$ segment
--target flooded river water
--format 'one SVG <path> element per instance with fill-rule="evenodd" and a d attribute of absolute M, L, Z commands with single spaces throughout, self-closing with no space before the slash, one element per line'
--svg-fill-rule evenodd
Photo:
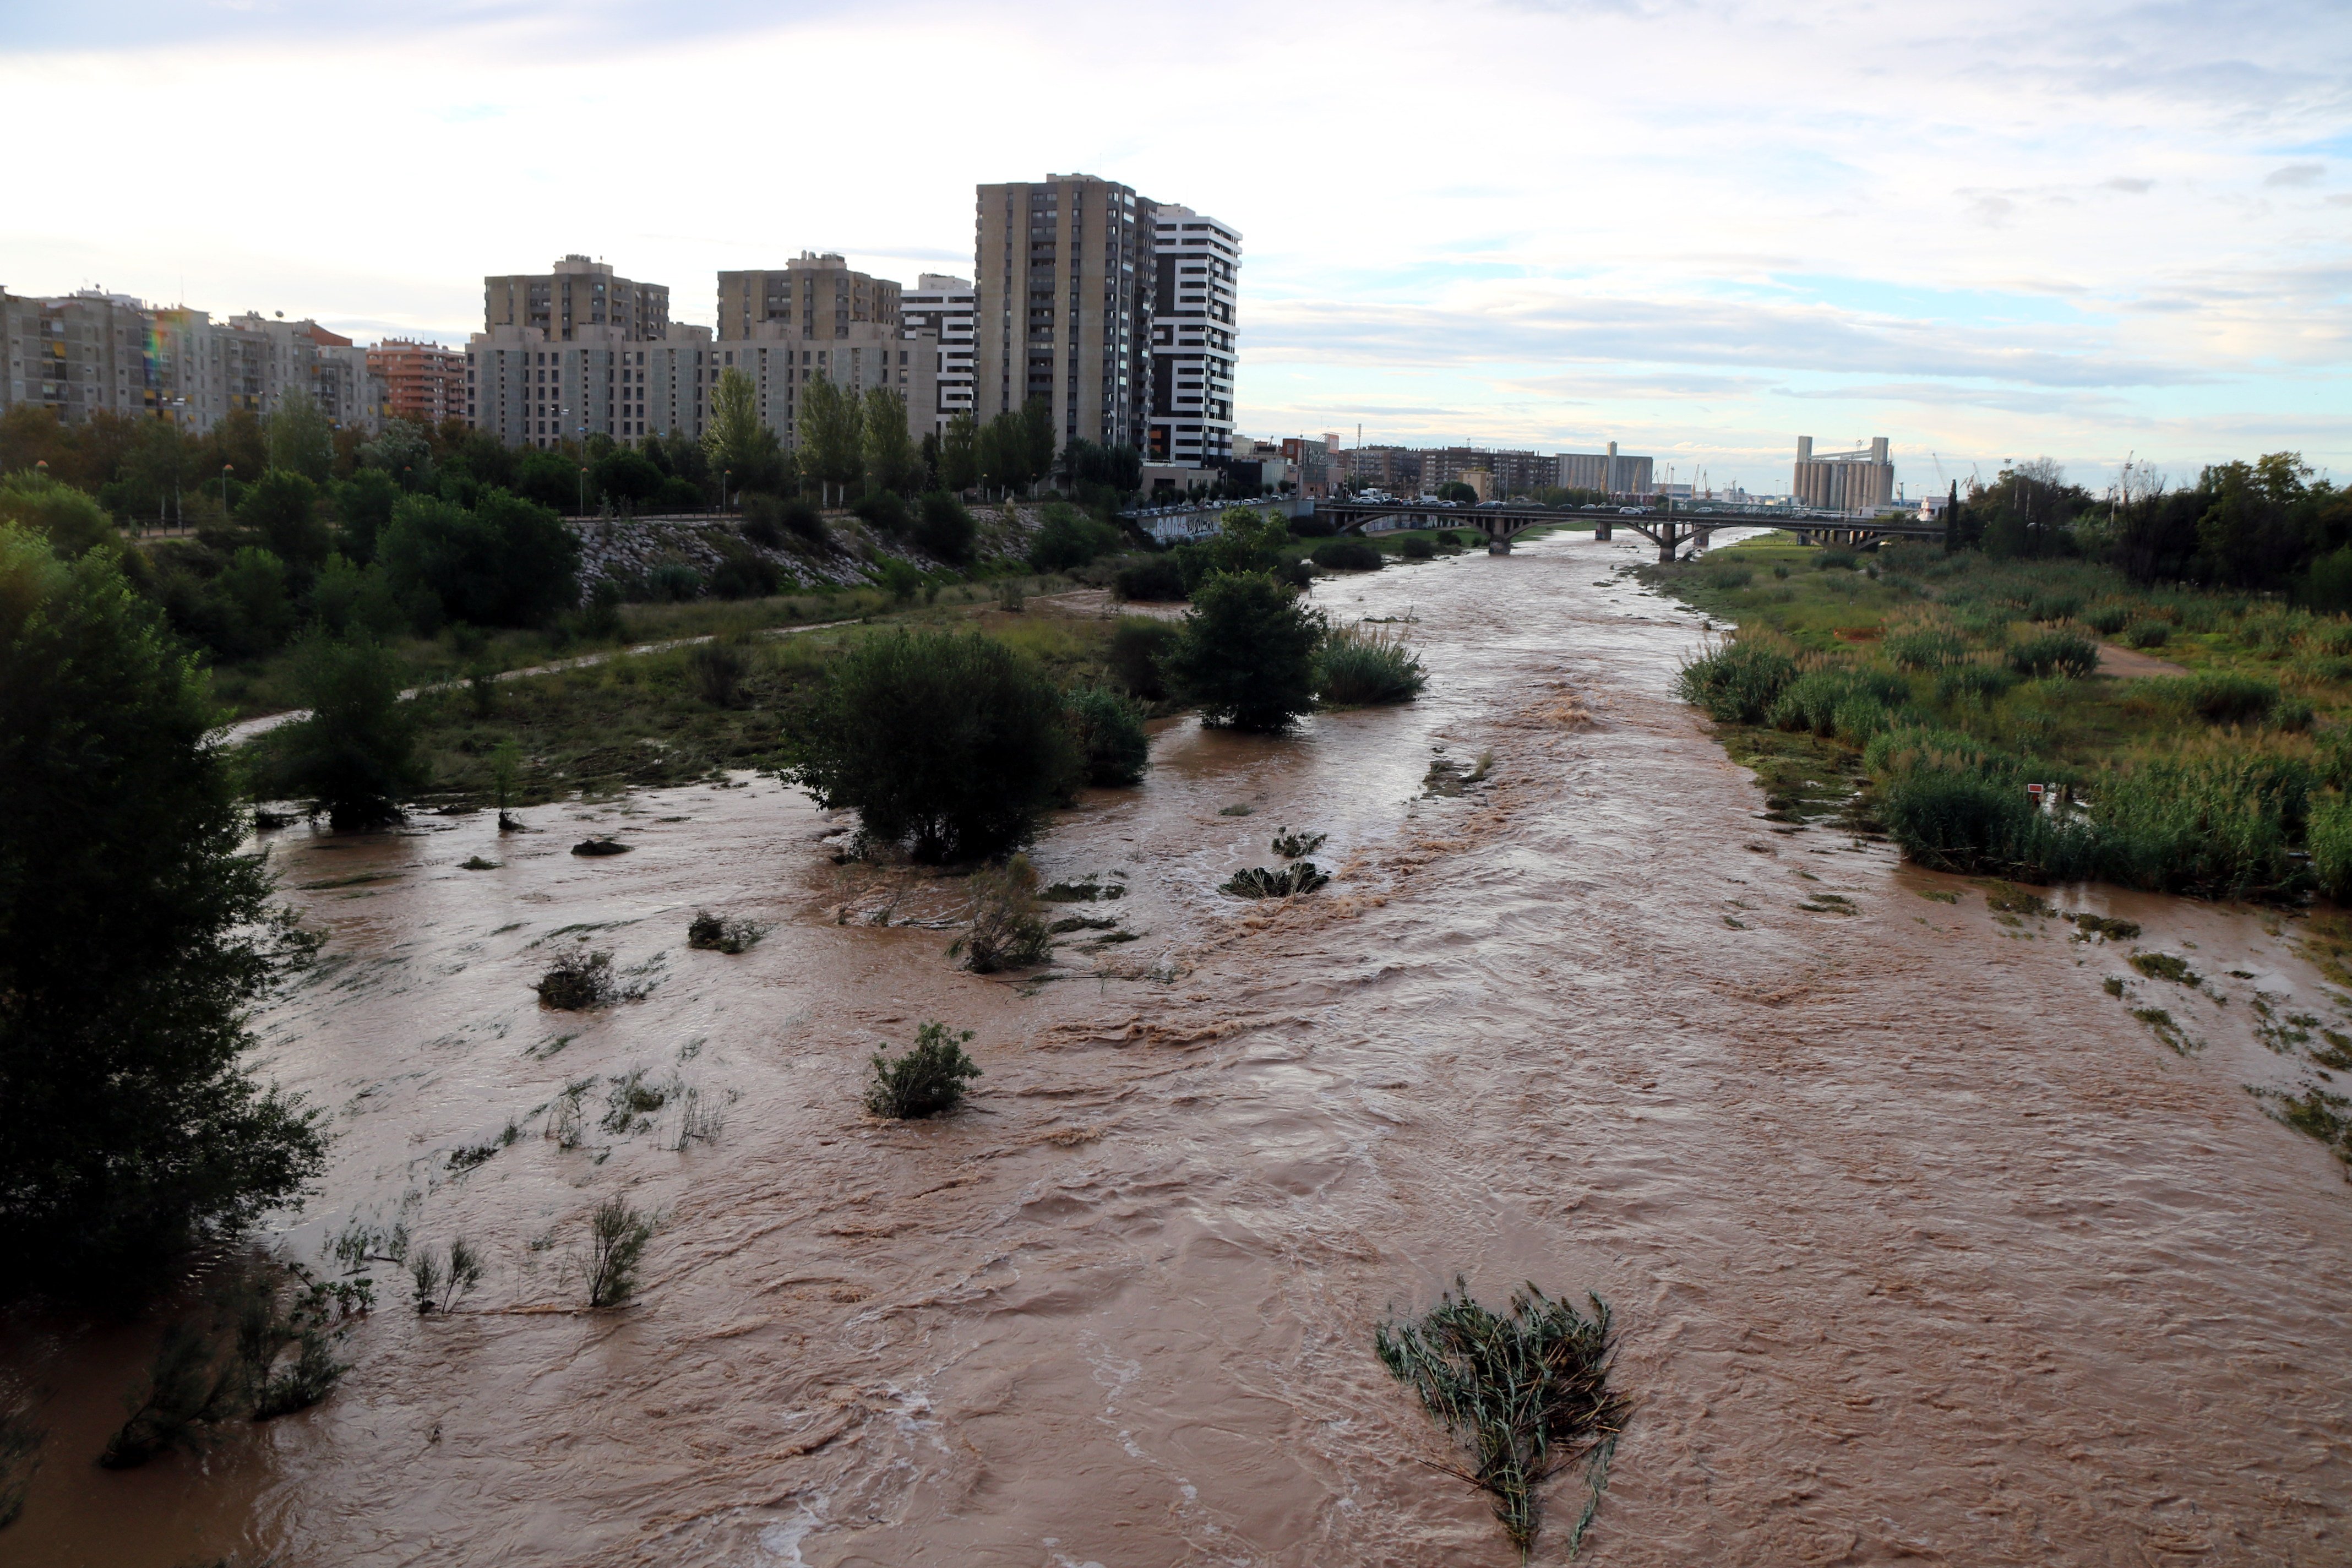
<path fill-rule="evenodd" d="M 1506 1564 L 1512 1555 L 1479 1496 L 1429 1464 L 1447 1451 L 1370 1351 L 1382 1312 L 1426 1306 L 1458 1273 L 1492 1303 L 1520 1280 L 1612 1303 L 1633 1416 L 1582 1560 L 1597 1563 L 2330 1564 L 2352 1560 L 2352 1186 L 2318 1144 L 2271 1121 L 2247 1089 L 2286 1075 L 2253 1034 L 2255 994 L 2334 1016 L 2284 928 L 2257 913 L 2078 891 L 2214 978 L 2210 994 L 2141 981 L 2107 995 L 2126 952 L 2053 921 L 2000 921 L 1977 892 L 1826 827 L 1775 832 L 1755 786 L 1670 692 L 1699 619 L 1612 574 L 1648 547 L 1574 536 L 1318 586 L 1335 614 L 1412 617 L 1432 684 L 1412 707 L 1320 717 L 1283 741 L 1165 728 L 1145 787 L 1090 796 L 1037 847 L 1046 879 L 1107 879 L 1126 896 L 1073 910 L 1119 926 L 1066 935 L 1049 977 L 974 977 L 945 957 L 961 884 L 834 865 L 835 822 L 769 779 L 536 811 L 523 837 L 470 816 L 368 839 L 277 834 L 273 864 L 330 942 L 327 962 L 267 1018 L 267 1070 L 331 1110 L 337 1143 L 324 1189 L 276 1244 L 309 1260 L 352 1225 L 480 1246 L 489 1273 L 463 1311 L 419 1320 L 388 1266 L 342 1387 L 320 1407 L 126 1475 L 91 1466 L 152 1330 L 18 1326 L 5 1356 L 48 1388 L 49 1455 L 0 1561 L 139 1568 L 228 1554 L 289 1564 Z M 965 1110 L 931 1123 L 879 1124 L 858 1107 L 868 1056 L 935 1017 L 971 1030 L 985 1074 Z M 566 1266 L 593 1205 L 617 1193 L 662 1215 L 636 1305 L 589 1315 Z M 647 994 L 593 1016 L 542 1012 L 527 986 L 583 929 Z M 1328 832 L 1328 888 L 1280 908 L 1216 893 L 1282 826 Z M 605 1122 L 611 1080 L 634 1072 L 725 1110 L 718 1141 L 678 1148 L 677 1110 Z M 773 926 L 740 957 L 688 950 L 684 926 L 700 906 Z M 1537 1560 L 1563 1562 L 1575 1482 L 1560 1479 Z M 2168 1049 L 2127 1008 L 2160 1000 L 2202 1048 Z M 585 1110 L 578 1147 L 544 1135 L 572 1085 Z M 592 827 L 635 847 L 603 860 L 566 853 Z M 1433 760 L 1466 777 L 1491 752 L 1485 780 L 1427 795 Z"/>

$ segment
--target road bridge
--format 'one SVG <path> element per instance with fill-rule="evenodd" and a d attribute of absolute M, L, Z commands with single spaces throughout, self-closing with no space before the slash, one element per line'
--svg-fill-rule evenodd
<path fill-rule="evenodd" d="M 1759 528 L 1792 531 L 1802 544 L 1866 545 L 1889 538 L 1942 539 L 1943 526 L 1906 515 L 1870 518 L 1773 510 L 1670 507 L 1640 510 L 1564 510 L 1531 504 L 1451 506 L 1430 502 L 1341 500 L 1318 502 L 1315 516 L 1345 530 L 1362 530 L 1383 521 L 1396 528 L 1473 530 L 1483 535 L 1491 552 L 1507 553 L 1512 539 L 1543 526 L 1592 527 L 1597 539 L 1607 542 L 1621 526 L 1657 544 L 1661 562 L 1675 560 L 1686 546 L 1704 551 L 1716 530 Z"/>

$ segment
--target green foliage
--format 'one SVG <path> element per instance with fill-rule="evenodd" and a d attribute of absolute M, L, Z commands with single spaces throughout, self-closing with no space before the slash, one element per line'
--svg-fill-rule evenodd
<path fill-rule="evenodd" d="M 971 634 L 892 631 L 867 637 L 835 660 L 814 696 L 787 717 L 785 731 L 793 760 L 783 774 L 829 809 L 856 809 L 867 840 L 906 844 L 919 860 L 951 860 L 1000 853 L 1027 841 L 1076 778 L 1079 765 L 1058 693 L 1033 662 L 995 639 Z"/>
<path fill-rule="evenodd" d="M 661 497 L 667 477 L 647 456 L 623 446 L 598 458 L 591 467 L 590 483 L 598 494 L 626 510 L 638 510 Z"/>
<path fill-rule="evenodd" d="M 1700 708 L 1718 723 L 1763 723 L 1783 689 L 1797 678 L 1796 663 L 1785 654 L 1751 641 L 1735 641 L 1685 665 L 1678 678 L 1677 689 L 1683 700 Z"/>
<path fill-rule="evenodd" d="M 740 696 L 743 680 L 750 671 L 750 659 L 740 648 L 715 639 L 696 645 L 688 652 L 687 664 L 688 685 L 700 699 L 714 707 L 733 707 Z"/>
<path fill-rule="evenodd" d="M 940 490 L 922 497 L 913 536 L 915 544 L 931 558 L 951 566 L 967 565 L 973 558 L 978 529 L 970 512 L 953 494 Z"/>
<path fill-rule="evenodd" d="M 2014 645 L 2007 651 L 2011 668 L 2021 675 L 2037 678 L 2056 675 L 2077 679 L 2088 677 L 2095 671 L 2098 658 L 2096 645 L 2078 633 L 2053 631 Z"/>
<path fill-rule="evenodd" d="M 1609 1309 L 1598 1296 L 1590 1296 L 1590 1317 L 1565 1300 L 1552 1300 L 1530 1282 L 1513 1293 L 1508 1313 L 1496 1313 L 1472 1299 L 1460 1279 L 1419 1322 L 1384 1322 L 1375 1329 L 1375 1353 L 1391 1374 L 1415 1393 L 1425 1409 L 1464 1446 L 1473 1468 L 1464 1477 L 1494 1497 L 1494 1511 L 1525 1560 L 1540 1527 L 1536 1490 L 1548 1475 L 1588 1455 L 1589 1503 L 1568 1544 L 1572 1557 L 1599 1504 L 1608 1460 L 1629 1412 L 1609 1386 L 1615 1344 Z"/>
<path fill-rule="evenodd" d="M 709 591 L 716 597 L 731 600 L 768 597 L 776 594 L 782 583 L 781 574 L 773 563 L 754 554 L 729 554 L 712 572 L 709 583 Z"/>
<path fill-rule="evenodd" d="M 1125 787 L 1140 783 L 1148 766 L 1149 740 L 1144 729 L 1142 710 L 1131 698 L 1107 687 L 1086 686 L 1070 693 L 1068 707 L 1071 726 L 1082 761 L 1083 774 L 1087 783 L 1098 787 Z"/>
<path fill-rule="evenodd" d="M 2129 622 L 2123 630 L 2123 639 L 2127 646 L 2136 649 L 2146 650 L 2163 647 L 2168 642 L 2171 627 L 2162 620 L 2147 619 Z"/>
<path fill-rule="evenodd" d="M 619 989 L 612 970 L 610 952 L 590 950 L 583 944 L 561 952 L 533 987 L 542 1006 L 560 1011 L 584 1011 L 608 1005 L 619 998 Z"/>
<path fill-rule="evenodd" d="M 1114 580 L 1118 595 L 1128 600 L 1150 602 L 1179 602 L 1190 596 L 1181 563 L 1172 555 L 1163 552 L 1142 557 L 1120 568 Z"/>
<path fill-rule="evenodd" d="M 315 485 L 329 480 L 334 458 L 332 425 L 310 394 L 297 389 L 281 394 L 278 408 L 263 420 L 269 468 L 299 477 Z"/>
<path fill-rule="evenodd" d="M 648 572 L 645 580 L 646 596 L 654 602 L 664 604 L 688 602 L 699 596 L 704 585 L 700 574 L 691 565 L 680 561 L 671 561 L 658 564 Z"/>
<path fill-rule="evenodd" d="M 894 1058 L 877 1052 L 872 1058 L 873 1079 L 864 1100 L 868 1110 L 878 1116 L 902 1120 L 925 1118 L 951 1110 L 964 1099 L 966 1082 L 983 1075 L 963 1048 L 974 1037 L 972 1030 L 952 1033 L 941 1023 L 929 1022 L 919 1026 L 917 1042 L 908 1052 Z"/>
<path fill-rule="evenodd" d="M 845 489 L 859 482 L 864 471 L 864 405 L 856 395 L 821 374 L 801 387 L 797 417 L 797 450 L 803 473 L 826 486 Z"/>
<path fill-rule="evenodd" d="M 1064 502 L 1052 501 L 1044 508 L 1041 525 L 1029 548 L 1026 558 L 1033 569 L 1042 573 L 1066 571 L 1089 564 L 1099 556 L 1116 552 L 1122 546 L 1118 531 Z"/>
<path fill-rule="evenodd" d="M 247 493 L 238 509 L 238 521 L 257 536 L 260 542 L 306 580 L 324 562 L 332 545 L 330 531 L 317 512 L 317 487 L 308 479 L 289 469 L 271 468 Z"/>
<path fill-rule="evenodd" d="M 624 1198 L 616 1195 L 604 1201 L 592 1213 L 586 1246 L 575 1261 L 587 1289 L 589 1307 L 599 1310 L 623 1306 L 635 1294 L 643 1255 L 655 1229 L 652 1216 L 634 1209 Z"/>
<path fill-rule="evenodd" d="M 1439 485 L 1435 492 L 1436 499 L 1443 501 L 1451 501 L 1465 505 L 1476 503 L 1478 498 L 1475 488 L 1459 480 L 1444 482 Z"/>
<path fill-rule="evenodd" d="M 741 369 L 728 367 L 711 391 L 711 414 L 702 443 L 710 467 L 732 491 L 751 489 L 773 491 L 783 488 L 788 466 L 777 437 L 760 417 L 757 386 Z M 856 434 L 851 430 L 849 463 L 854 467 Z M 834 391 L 830 382 L 824 384 L 828 394 Z"/>
<path fill-rule="evenodd" d="M 2102 857 L 2098 837 L 2088 825 L 2056 820 L 2038 810 L 2019 782 L 1969 770 L 1931 764 L 1906 769 L 1883 785 L 1879 815 L 1907 858 L 1930 868 L 2043 883 L 2094 875 Z"/>
<path fill-rule="evenodd" d="M 414 496 L 400 502 L 378 544 L 390 585 L 405 604 L 416 596 L 436 608 L 440 616 L 478 626 L 536 626 L 575 602 L 579 542 L 552 511 L 502 490 L 489 490 L 470 510 L 437 499 Z"/>
<path fill-rule="evenodd" d="M 1042 919 L 1035 870 L 1026 856 L 1015 854 L 1003 866 L 977 870 L 969 880 L 972 902 L 969 931 L 949 949 L 950 956 L 961 956 L 967 968 L 982 974 L 1045 963 L 1051 953 L 1050 937 Z"/>
<path fill-rule="evenodd" d="M 1310 860 L 1299 859 L 1280 868 L 1249 868 L 1234 874 L 1220 885 L 1220 890 L 1234 896 L 1253 899 L 1281 898 L 1307 893 L 1327 883 L 1330 879 Z"/>
<path fill-rule="evenodd" d="M 891 490 L 874 490 L 862 497 L 853 507 L 854 513 L 870 525 L 893 537 L 903 536 L 909 531 L 913 519 L 902 497 Z"/>
<path fill-rule="evenodd" d="M 1283 729 L 1313 706 L 1316 652 L 1325 634 L 1324 621 L 1268 574 L 1250 573 L 1213 574 L 1197 587 L 1176 644 L 1160 661 L 1170 684 L 1201 710 L 1205 723 L 1269 732 Z"/>
<path fill-rule="evenodd" d="M 399 629 L 405 618 L 383 571 L 377 566 L 356 567 L 340 552 L 329 555 L 312 590 L 312 609 L 319 623 L 340 637 L 360 629 L 382 637 Z"/>
<path fill-rule="evenodd" d="M 1962 664 L 1968 658 L 1968 644 L 1957 633 L 1941 626 L 1921 626 L 1886 636 L 1882 644 L 1885 656 L 1898 669 L 1936 670 Z"/>
<path fill-rule="evenodd" d="M 887 385 L 866 388 L 862 420 L 865 483 L 872 489 L 898 494 L 912 493 L 921 483 L 923 469 L 920 455 L 908 433 L 908 408 L 904 395 Z"/>
<path fill-rule="evenodd" d="M 226 762 L 205 739 L 214 721 L 200 677 L 103 551 L 66 564 L 32 534 L 0 526 L 0 1096 L 12 1125 L 0 1145 L 0 1290 L 152 1285 L 191 1245 L 240 1234 L 266 1210 L 293 1201 L 323 1163 L 322 1137 L 296 1102 L 258 1086 L 245 1068 L 248 1007 L 309 951 L 287 918 L 270 907 L 271 885 L 260 859 L 238 853 L 247 821 Z"/>
<path fill-rule="evenodd" d="M 940 448 L 940 483 L 948 492 L 959 494 L 980 483 L 979 426 L 968 411 L 952 416 L 941 436 Z"/>
<path fill-rule="evenodd" d="M 248 657 L 268 652 L 282 645 L 294 627 L 295 613 L 286 565 L 271 552 L 247 545 L 238 550 L 214 581 L 210 595 L 219 612 L 216 645 L 228 653 Z"/>
<path fill-rule="evenodd" d="M 689 922 L 687 943 L 691 949 L 739 955 L 755 943 L 762 933 L 761 928 L 743 919 L 719 916 L 704 910 L 698 911 Z"/>
<path fill-rule="evenodd" d="M 0 525 L 14 524 L 44 536 L 57 554 L 71 559 L 118 537 L 112 522 L 103 508 L 85 492 L 35 470 L 15 473 L 0 479 Z"/>
<path fill-rule="evenodd" d="M 1365 572 L 1380 570 L 1385 562 L 1378 549 L 1360 539 L 1339 538 L 1318 545 L 1309 555 L 1317 565 L 1337 571 Z"/>
<path fill-rule="evenodd" d="M 1947 668 L 1937 677 L 1937 700 L 1947 703 L 1960 701 L 1986 704 L 1996 701 L 2016 687 L 2020 678 L 2006 666 L 1971 663 Z"/>
<path fill-rule="evenodd" d="M 340 522 L 340 547 L 343 554 L 362 566 L 373 562 L 381 532 L 389 523 L 401 494 L 395 480 L 381 469 L 362 468 L 332 490 L 336 513 Z"/>
<path fill-rule="evenodd" d="M 415 493 L 431 488 L 434 480 L 430 442 L 422 426 L 413 421 L 388 419 L 378 436 L 358 450 L 362 465 L 384 472 L 403 489 Z M 561 464 L 565 484 L 570 485 L 573 477 L 572 466 L 552 453 L 538 453 Z M 240 473 L 258 473 L 259 466 L 236 465 Z"/>
<path fill-rule="evenodd" d="M 1899 678 L 1876 671 L 1840 668 L 1824 668 L 1804 671 L 1790 681 L 1772 705 L 1768 718 L 1777 729 L 1810 731 L 1823 737 L 1837 736 L 1859 742 L 1885 725 L 1867 721 L 1866 713 L 1902 705 L 1909 697 L 1908 684 Z"/>
<path fill-rule="evenodd" d="M 413 1299 L 418 1313 L 449 1313 L 462 1299 L 478 1287 L 484 1270 L 480 1258 L 471 1245 L 461 1237 L 452 1239 L 444 1254 L 436 1255 L 428 1247 L 419 1247 L 411 1252 L 408 1264 L 415 1288 Z"/>
<path fill-rule="evenodd" d="M 2210 672 L 2188 677 L 2147 679 L 2137 683 L 2134 694 L 2150 701 L 2166 705 L 2216 724 L 2257 723 L 2271 718 L 2281 701 L 2277 683 L 2254 677 L 2223 672 Z"/>
<path fill-rule="evenodd" d="M 1399 703 L 1414 700 L 1427 681 L 1426 672 L 1397 628 L 1369 626 L 1360 624 L 1332 628 L 1315 655 L 1315 689 L 1318 700 L 1328 706 L 1363 706 Z"/>
<path fill-rule="evenodd" d="M 1149 703 L 1163 700 L 1170 694 L 1161 662 L 1181 638 L 1179 627 L 1166 621 L 1148 616 L 1124 616 L 1114 626 L 1108 657 L 1111 674 L 1129 693 Z"/>
<path fill-rule="evenodd" d="M 2131 887 L 2217 898 L 2277 897 L 2291 892 L 2304 881 L 2293 854 L 2309 811 L 2312 780 L 2309 767 L 2295 757 L 2216 744 L 2111 770 L 2095 784 L 2094 798 L 2105 851 L 2099 875 Z"/>
<path fill-rule="evenodd" d="M 394 655 L 363 633 L 347 641 L 320 631 L 309 634 L 296 648 L 296 685 L 311 714 L 269 736 L 271 764 L 262 772 L 268 787 L 280 797 L 307 798 L 328 816 L 336 831 L 373 829 L 401 820 L 400 802 L 424 784 L 425 772 L 415 753 L 414 713 L 400 700 L 404 674 Z"/>
<path fill-rule="evenodd" d="M 1401 555 L 1407 560 L 1422 561 L 1433 559 L 1436 552 L 1435 544 L 1424 535 L 1413 534 L 1406 537 L 1401 543 Z"/>

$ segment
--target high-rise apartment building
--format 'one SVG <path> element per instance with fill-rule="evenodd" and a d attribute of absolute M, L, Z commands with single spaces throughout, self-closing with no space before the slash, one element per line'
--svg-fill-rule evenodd
<path fill-rule="evenodd" d="M 901 294 L 900 321 L 906 337 L 927 336 L 935 342 L 936 379 L 932 429 L 943 432 L 951 418 L 974 412 L 974 341 L 977 305 L 973 283 L 961 278 L 922 273 L 916 287 Z"/>
<path fill-rule="evenodd" d="M 1865 450 L 1815 457 L 1811 436 L 1799 437 L 1791 489 L 1797 506 L 1840 511 L 1867 511 L 1891 503 L 1894 496 L 1894 472 L 1887 437 L 1874 437 Z"/>
<path fill-rule="evenodd" d="M 1213 465 L 1231 456 L 1238 268 L 1241 240 L 1236 230 L 1181 205 L 1158 205 L 1154 212 L 1154 283 L 1150 303 L 1150 393 L 1143 445 L 1148 460 L 1193 466 Z"/>
<path fill-rule="evenodd" d="M 713 345 L 716 374 L 739 369 L 751 381 L 761 418 L 790 449 L 797 444 L 799 412 L 806 386 L 820 379 L 857 395 L 877 387 L 897 391 L 904 401 L 909 437 L 919 440 L 936 427 L 938 346 L 927 332 L 908 337 L 896 327 L 876 322 L 851 322 L 843 336 L 807 339 L 780 321 L 756 327 L 749 339 L 722 339 Z"/>
<path fill-rule="evenodd" d="M 560 258 L 550 273 L 485 278 L 485 331 L 494 333 L 501 328 L 532 329 L 543 332 L 550 342 L 584 341 L 607 329 L 622 342 L 662 340 L 669 325 L 669 289 L 665 285 L 635 282 L 617 277 L 610 265 L 576 254 Z"/>
<path fill-rule="evenodd" d="M 430 426 L 449 417 L 465 417 L 465 353 L 436 343 L 387 338 L 365 352 L 369 369 L 383 380 L 388 411 L 392 416 Z"/>
<path fill-rule="evenodd" d="M 1141 445 L 1150 385 L 1150 323 L 1156 205 L 1122 184 L 1084 174 L 1049 175 L 1042 182 L 980 185 L 976 195 L 974 413 L 982 422 L 1036 397 L 1047 401 L 1058 447 L 1078 438 L 1103 445 Z"/>
<path fill-rule="evenodd" d="M 0 334 L 5 334 L 6 379 L 0 381 L 0 407 L 22 402 L 50 408 L 65 422 L 79 422 L 100 411 L 127 415 L 152 412 L 156 405 L 147 358 L 148 312 L 141 300 L 89 289 L 67 297 L 28 298 L 0 294 Z"/>
<path fill-rule="evenodd" d="M 745 340 L 766 335 L 753 330 L 767 323 L 791 322 L 793 336 L 815 340 L 850 337 L 853 327 L 860 323 L 896 328 L 899 319 L 901 285 L 851 269 L 840 254 L 804 252 L 782 269 L 722 271 L 718 275 L 719 337 Z"/>
<path fill-rule="evenodd" d="M 719 375 L 709 328 L 673 324 L 657 339 L 628 336 L 614 326 L 577 329 L 572 342 L 554 340 L 539 328 L 500 327 L 471 338 L 466 354 L 466 419 L 509 444 L 548 447 L 601 434 L 625 444 L 648 435 L 675 433 L 699 439 L 707 422 L 709 392 Z"/>

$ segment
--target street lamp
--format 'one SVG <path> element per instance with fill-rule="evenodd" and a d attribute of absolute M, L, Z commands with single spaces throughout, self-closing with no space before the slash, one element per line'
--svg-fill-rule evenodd
<path fill-rule="evenodd" d="M 225 462 L 222 471 L 224 515 L 228 511 L 228 492 L 229 478 L 233 465 Z"/>
<path fill-rule="evenodd" d="M 722 485 L 721 510 L 722 515 L 728 511 L 728 496 L 732 469 L 722 468 Z"/>
<path fill-rule="evenodd" d="M 584 481 L 586 470 L 585 464 L 578 465 L 578 488 L 579 495 L 577 515 L 584 516 Z"/>

